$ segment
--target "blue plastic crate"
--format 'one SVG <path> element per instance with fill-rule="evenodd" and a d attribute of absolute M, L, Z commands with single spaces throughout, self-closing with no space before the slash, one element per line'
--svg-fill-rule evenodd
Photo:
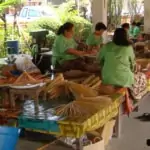
<path fill-rule="evenodd" d="M 19 135 L 20 131 L 21 130 L 17 128 L 7 127 L 1 127 L 0 125 L 0 150 L 15 150 Z"/>
<path fill-rule="evenodd" d="M 48 120 L 38 119 L 30 118 L 26 118 L 22 116 L 20 116 L 18 122 L 20 128 L 25 128 L 29 129 L 38 130 L 52 132 L 56 132 L 58 133 L 60 131 L 59 126 L 56 120 Z"/>

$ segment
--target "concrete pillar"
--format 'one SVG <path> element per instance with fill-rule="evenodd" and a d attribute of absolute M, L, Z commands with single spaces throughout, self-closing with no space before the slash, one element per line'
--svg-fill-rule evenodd
<path fill-rule="evenodd" d="M 97 22 L 103 22 L 107 27 L 107 0 L 92 0 L 92 15 L 93 29 L 94 27 L 95 26 Z M 108 39 L 107 33 L 106 31 L 103 35 L 103 39 L 104 41 L 102 42 L 107 43 Z"/>
<path fill-rule="evenodd" d="M 107 0 L 92 0 L 92 21 L 94 26 L 97 22 L 102 22 L 107 25 Z"/>
<path fill-rule="evenodd" d="M 150 0 L 144 0 L 144 32 L 146 33 L 150 33 L 150 6 L 149 8 L 150 4 Z"/>

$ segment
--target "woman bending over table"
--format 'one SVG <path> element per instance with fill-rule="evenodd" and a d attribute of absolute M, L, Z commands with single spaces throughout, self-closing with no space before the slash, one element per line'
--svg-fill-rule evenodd
<path fill-rule="evenodd" d="M 56 39 L 55 39 L 52 52 L 53 51 L 52 63 L 56 68 L 57 64 L 63 70 L 61 71 L 76 70 L 81 70 L 85 71 L 87 70 L 87 66 L 82 57 L 83 56 L 87 54 L 89 54 L 89 52 L 85 52 L 83 51 L 77 50 L 77 44 L 74 39 L 73 36 L 74 29 L 74 25 L 72 23 L 68 22 L 67 22 L 59 28 Z M 90 53 L 92 52 L 94 51 L 90 51 Z"/>
<path fill-rule="evenodd" d="M 105 85 L 111 85 L 115 87 L 123 87 L 128 88 L 132 91 L 131 92 L 135 99 L 140 98 L 139 95 L 142 92 L 146 90 L 146 76 L 142 73 L 135 73 L 135 57 L 134 52 L 132 46 L 128 40 L 127 32 L 122 28 L 117 28 L 119 29 L 116 29 L 113 39 L 113 41 L 104 45 L 100 52 L 99 51 L 98 60 L 102 68 L 102 83 Z"/>
<path fill-rule="evenodd" d="M 99 50 L 99 49 L 103 44 L 103 37 L 102 37 L 104 32 L 105 32 L 107 28 L 103 23 L 100 22 L 96 24 L 94 33 L 91 33 L 87 39 L 86 42 L 87 46 L 88 44 L 88 49 L 91 50 L 92 49 Z"/>

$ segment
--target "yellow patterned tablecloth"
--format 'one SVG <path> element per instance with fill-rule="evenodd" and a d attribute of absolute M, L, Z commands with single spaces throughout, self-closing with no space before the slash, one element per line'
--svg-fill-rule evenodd
<path fill-rule="evenodd" d="M 113 118 L 117 116 L 119 109 L 119 107 L 122 101 L 121 102 L 121 98 L 124 96 L 119 94 L 112 97 L 113 101 L 113 103 L 105 108 L 100 110 L 94 115 L 89 118 L 83 122 L 82 123 L 72 122 L 68 120 L 60 121 L 59 122 L 60 132 L 61 130 L 60 135 L 68 137 L 73 137 L 78 138 L 85 134 L 87 131 L 91 131 L 95 129 L 97 129 L 101 127 L 106 123 Z"/>

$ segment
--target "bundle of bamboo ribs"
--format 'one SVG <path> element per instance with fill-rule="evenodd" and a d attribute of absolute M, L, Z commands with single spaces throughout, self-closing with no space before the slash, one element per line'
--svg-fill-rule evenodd
<path fill-rule="evenodd" d="M 62 81 L 63 82 L 59 81 L 59 83 L 51 85 L 51 88 L 49 89 L 47 89 L 47 91 L 52 99 L 57 98 L 63 94 L 68 95 L 69 95 L 70 92 L 74 97 L 78 98 L 82 95 L 88 97 L 94 97 L 98 96 L 98 94 L 96 90 L 94 90 L 91 88 L 85 85 L 80 84 L 70 81 L 64 81 L 66 80 Z"/>
<path fill-rule="evenodd" d="M 55 80 L 51 80 L 47 85 L 45 89 L 46 90 L 44 91 L 49 93 L 49 91 L 50 91 L 55 87 L 57 86 L 55 85 L 59 85 L 58 84 L 63 82 L 64 80 L 63 73 L 62 75 L 61 73 L 57 75 L 54 79 Z"/>
<path fill-rule="evenodd" d="M 41 83 L 41 81 L 39 80 L 34 79 L 34 78 L 25 71 L 16 79 L 16 81 L 12 84 L 17 85 L 21 85 L 34 84 Z"/>
<path fill-rule="evenodd" d="M 66 105 L 62 105 L 58 107 L 55 108 L 56 112 L 56 115 L 63 116 L 67 117 L 68 118 L 73 120 L 77 118 L 79 119 L 77 120 L 83 120 L 90 116 L 94 114 L 101 109 L 105 108 L 105 106 L 107 106 L 111 104 L 112 102 L 110 98 L 106 97 L 102 97 L 88 98 L 82 98 L 84 97 L 80 98 Z"/>
<path fill-rule="evenodd" d="M 47 74 L 45 75 L 38 73 L 30 73 L 30 74 L 35 80 L 39 80 L 47 83 L 51 82 L 51 79 L 50 78 Z"/>
<path fill-rule="evenodd" d="M 20 85 L 35 84 L 45 82 L 45 83 L 49 83 L 51 81 L 49 77 L 46 76 L 48 75 L 43 75 L 39 73 L 38 74 L 36 73 L 32 73 L 30 74 L 25 71 L 18 77 L 14 76 L 13 75 L 8 77 L 2 78 L 1 76 L 0 80 L 0 84 L 3 85 L 7 85 L 7 84 L 11 85 L 9 84 L 16 85 Z"/>
<path fill-rule="evenodd" d="M 100 77 L 94 76 L 96 75 L 92 75 L 90 76 L 84 80 L 81 84 L 91 87 L 93 89 L 97 89 L 101 84 L 101 82 Z"/>

